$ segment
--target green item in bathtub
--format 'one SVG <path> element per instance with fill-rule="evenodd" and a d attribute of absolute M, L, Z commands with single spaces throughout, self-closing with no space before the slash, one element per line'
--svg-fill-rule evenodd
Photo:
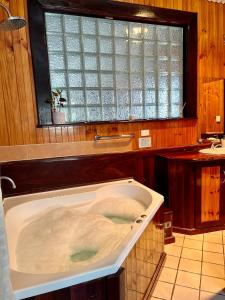
<path fill-rule="evenodd" d="M 113 223 L 120 224 L 129 224 L 134 222 L 134 219 L 133 218 L 128 216 L 112 215 L 105 215 L 106 218 L 110 219 Z"/>
<path fill-rule="evenodd" d="M 84 261 L 89 259 L 96 255 L 97 251 L 93 250 L 81 250 L 81 251 L 73 253 L 70 257 L 71 261 L 75 262 Z"/>

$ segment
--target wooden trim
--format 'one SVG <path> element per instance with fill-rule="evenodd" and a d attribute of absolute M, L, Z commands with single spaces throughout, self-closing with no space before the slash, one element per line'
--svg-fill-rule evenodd
<path fill-rule="evenodd" d="M 126 123 L 132 124 L 144 122 L 151 123 L 163 122 L 172 121 L 182 121 L 183 119 L 184 118 L 166 118 L 162 119 L 146 119 L 124 120 L 120 120 L 114 121 L 116 120 L 111 121 L 107 121 L 107 122 L 107 124 L 128 124 Z M 106 122 L 106 121 L 95 121 L 91 122 L 80 122 L 74 123 L 56 124 L 50 124 L 52 128 L 53 127 L 60 127 L 71 126 L 75 124 L 78 126 L 81 125 L 81 126 L 90 125 L 98 125 L 105 124 Z M 49 127 L 49 124 L 39 124 L 38 123 L 37 128 L 44 128 Z M 197 122 L 197 118 L 195 117 L 188 117 L 184 119 L 186 120 L 196 120 Z"/>
<path fill-rule="evenodd" d="M 36 97 L 39 113 L 39 125 L 51 125 L 51 117 L 45 101 L 50 94 L 50 90 L 49 67 L 45 28 L 44 11 L 50 12 L 74 14 L 88 16 L 106 18 L 111 18 L 119 20 L 124 20 L 137 22 L 176 26 L 183 27 L 184 31 L 184 62 L 183 87 L 184 91 L 183 98 L 183 102 L 186 103 L 184 110 L 184 118 L 197 118 L 197 14 L 195 13 L 181 11 L 134 4 L 130 4 L 122 2 L 110 1 L 102 1 L 98 0 L 92 1 L 85 0 L 75 2 L 71 0 L 60 1 L 44 0 L 30 0 L 28 3 L 30 38 L 33 60 L 34 74 L 36 89 Z"/>
<path fill-rule="evenodd" d="M 164 244 L 166 245 L 172 243 L 176 242 L 175 241 L 175 237 L 173 236 L 171 236 L 164 239 Z"/>
<path fill-rule="evenodd" d="M 205 228 L 190 228 L 192 229 L 187 228 L 183 228 L 174 226 L 173 228 L 173 232 L 184 234 L 191 235 L 206 233 L 211 232 L 223 230 L 225 230 L 225 224 L 223 225 L 218 225 L 213 224 L 215 225 L 210 225 L 209 227 Z"/>
<path fill-rule="evenodd" d="M 53 0 L 37 0 L 42 6 L 44 10 L 51 12 L 65 13 L 70 14 L 75 14 L 79 15 L 96 17 L 101 18 L 114 18 L 119 20 L 123 20 L 137 22 L 149 23 L 165 25 L 182 26 L 186 25 L 187 26 L 196 18 L 197 14 L 190 12 L 164 8 L 138 4 L 113 1 L 106 1 L 96 0 L 92 1 L 84 0 L 80 0 L 75 2 L 72 0 L 67 0 L 61 1 Z"/>
<path fill-rule="evenodd" d="M 33 68 L 34 79 L 35 83 L 36 101 L 38 113 L 38 124 L 46 124 L 51 123 L 51 116 L 49 107 L 47 106 L 45 102 L 49 96 L 51 90 L 50 83 L 49 64 L 47 48 L 47 44 L 45 26 L 45 21 L 43 7 L 38 1 L 34 0 L 30 0 L 28 3 L 29 30 L 30 32 L 30 40 L 32 56 Z"/>

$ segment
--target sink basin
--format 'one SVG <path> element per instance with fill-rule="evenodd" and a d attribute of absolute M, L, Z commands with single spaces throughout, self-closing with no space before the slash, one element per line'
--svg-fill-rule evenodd
<path fill-rule="evenodd" d="M 223 147 L 219 148 L 208 148 L 199 150 L 200 153 L 212 155 L 225 155 L 225 148 Z"/>

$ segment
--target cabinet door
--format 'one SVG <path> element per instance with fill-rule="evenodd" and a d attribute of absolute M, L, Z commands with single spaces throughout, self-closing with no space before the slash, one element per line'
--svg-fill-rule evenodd
<path fill-rule="evenodd" d="M 102 279 L 98 279 L 91 281 L 82 284 L 76 285 L 70 288 L 71 294 L 71 300 L 106 300 L 105 279 L 106 278 L 100 278 Z"/>
<path fill-rule="evenodd" d="M 69 288 L 65 288 L 63 289 L 59 289 L 61 290 L 54 291 L 40 295 L 34 296 L 35 297 L 26 298 L 26 300 L 71 300 L 70 296 L 70 292 Z"/>
<path fill-rule="evenodd" d="M 223 199 L 224 189 L 224 174 L 223 165 L 216 164 L 218 165 L 211 165 L 197 168 L 196 195 L 196 228 L 200 228 L 213 226 L 224 225 L 224 203 Z"/>

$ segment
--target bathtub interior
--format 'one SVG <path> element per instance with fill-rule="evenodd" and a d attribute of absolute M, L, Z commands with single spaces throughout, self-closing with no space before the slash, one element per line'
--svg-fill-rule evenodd
<path fill-rule="evenodd" d="M 86 214 L 91 212 L 93 214 L 100 214 L 113 222 L 123 224 L 129 224 L 129 230 L 127 235 L 124 237 L 123 244 L 115 246 L 114 255 L 111 254 L 108 258 L 107 263 L 112 263 L 115 258 L 119 253 L 125 244 L 129 243 L 130 237 L 136 230 L 132 230 L 133 224 L 136 225 L 135 220 L 141 217 L 140 215 L 148 216 L 154 196 L 153 195 L 157 196 L 158 194 L 138 183 L 134 181 L 122 181 L 104 184 L 95 185 L 93 189 L 88 188 L 86 193 L 84 187 L 81 193 L 69 193 L 69 195 L 62 195 L 51 197 L 47 197 L 46 192 L 44 199 L 32 200 L 22 204 L 8 210 L 6 214 L 6 226 L 10 256 L 10 268 L 16 271 L 20 271 L 17 265 L 16 250 L 19 236 L 23 228 L 35 221 L 44 213 L 49 213 L 60 208 L 71 209 L 71 207 L 75 208 L 80 214 Z M 78 260 L 87 259 L 87 261 L 92 258 L 95 254 L 96 249 L 87 249 L 87 250 L 73 253 L 71 259 L 75 261 Z M 134 199 L 140 204 L 139 209 L 137 214 L 128 214 L 128 203 Z M 91 267 L 93 269 L 97 267 L 103 267 L 107 260 L 95 261 Z M 85 271 L 85 266 L 79 266 L 76 271 L 81 272 Z M 119 201 L 121 205 L 115 205 L 115 201 Z M 122 204 L 124 198 L 126 200 L 125 206 Z"/>

